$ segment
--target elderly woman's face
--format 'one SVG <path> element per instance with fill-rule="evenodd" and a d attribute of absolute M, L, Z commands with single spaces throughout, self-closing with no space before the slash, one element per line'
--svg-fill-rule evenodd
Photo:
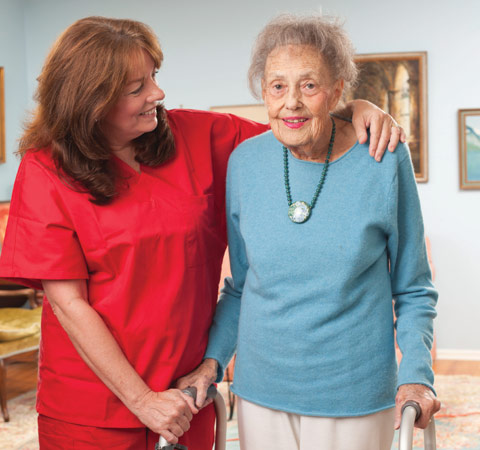
<path fill-rule="evenodd" d="M 106 136 L 112 146 L 124 146 L 134 139 L 147 132 L 153 131 L 157 125 L 157 115 L 156 108 L 157 102 L 161 101 L 165 96 L 164 92 L 158 87 L 155 79 L 156 73 L 155 65 L 153 60 L 147 52 L 143 51 L 138 65 L 130 76 L 122 94 L 116 103 L 106 116 L 102 125 Z"/>
<path fill-rule="evenodd" d="M 329 112 L 334 109 L 341 95 L 343 87 L 343 80 L 333 80 L 329 70 L 321 54 L 312 46 L 290 45 L 277 48 L 271 52 L 267 59 L 264 77 L 262 84 L 263 98 L 268 111 L 270 124 L 275 137 L 287 147 L 292 150 L 313 155 L 324 142 L 326 137 L 328 143 L 330 136 L 326 131 L 330 126 Z"/>

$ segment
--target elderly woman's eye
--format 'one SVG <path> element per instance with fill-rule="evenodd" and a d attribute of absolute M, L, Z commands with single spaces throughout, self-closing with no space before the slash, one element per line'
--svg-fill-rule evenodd
<path fill-rule="evenodd" d="M 305 87 L 309 90 L 311 90 L 315 88 L 316 87 L 314 83 L 307 83 Z"/>
<path fill-rule="evenodd" d="M 282 91 L 282 90 L 284 86 L 281 84 L 280 84 L 276 83 L 278 84 L 273 84 L 272 86 L 272 90 L 274 93 L 278 93 L 278 92 Z"/>

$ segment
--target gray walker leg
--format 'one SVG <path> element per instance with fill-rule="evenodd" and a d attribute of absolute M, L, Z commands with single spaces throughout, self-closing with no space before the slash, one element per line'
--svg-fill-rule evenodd
<path fill-rule="evenodd" d="M 420 416 L 421 412 L 420 406 L 416 402 L 410 401 L 405 403 L 402 409 L 402 417 L 399 436 L 399 450 L 412 450 L 414 424 L 418 417 Z M 436 444 L 435 423 L 432 416 L 430 423 L 424 431 L 424 446 L 425 450 L 436 450 Z"/>
<path fill-rule="evenodd" d="M 216 414 L 216 429 L 215 450 L 225 450 L 226 448 L 227 417 L 227 412 L 226 408 L 225 401 L 221 393 L 217 391 L 217 392 L 214 398 L 214 402 Z"/>

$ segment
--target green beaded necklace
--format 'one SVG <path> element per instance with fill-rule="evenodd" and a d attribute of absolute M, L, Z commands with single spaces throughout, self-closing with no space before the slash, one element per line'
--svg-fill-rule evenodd
<path fill-rule="evenodd" d="M 288 156 L 288 149 L 283 145 L 284 171 L 285 187 L 287 200 L 289 206 L 288 215 L 292 222 L 300 224 L 307 221 L 317 201 L 319 195 L 324 183 L 329 164 L 329 160 L 331 155 L 335 138 L 336 127 L 333 118 L 331 118 L 332 122 L 332 130 L 328 150 L 320 180 L 310 204 L 303 201 L 292 202 L 289 179 Z"/>

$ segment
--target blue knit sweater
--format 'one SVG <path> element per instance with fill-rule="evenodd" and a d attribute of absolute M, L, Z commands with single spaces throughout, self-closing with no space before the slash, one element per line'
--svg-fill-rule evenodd
<path fill-rule="evenodd" d="M 282 146 L 270 131 L 240 144 L 230 158 L 227 180 L 227 217 L 232 279 L 226 279 L 212 327 L 206 356 L 220 362 L 218 381 L 236 349 L 237 355 L 232 391 L 246 400 L 271 408 L 306 415 L 342 417 L 370 414 L 393 406 L 398 384 L 419 383 L 432 387 L 431 350 L 437 294 L 432 285 L 424 241 L 424 232 L 419 200 L 408 148 L 400 144 L 394 153 L 387 152 L 380 164 L 368 155 L 367 145 L 357 144 L 341 157 L 330 164 L 323 188 L 309 220 L 301 225 L 290 222 L 285 191 Z M 323 164 L 296 159 L 289 153 L 290 183 L 292 199 L 310 202 L 321 175 Z M 403 356 L 399 371 L 395 360 L 392 297 L 395 301 L 397 337 Z"/>

